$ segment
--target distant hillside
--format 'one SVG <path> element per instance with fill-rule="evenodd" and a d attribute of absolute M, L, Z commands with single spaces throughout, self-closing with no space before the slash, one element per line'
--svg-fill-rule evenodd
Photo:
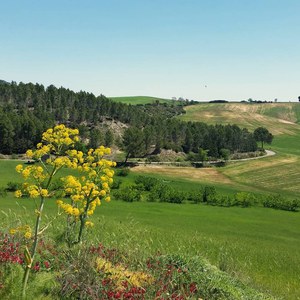
<path fill-rule="evenodd" d="M 187 121 L 199 121 L 211 124 L 235 124 L 252 130 L 260 126 L 263 126 L 269 129 L 274 135 L 283 134 L 293 134 L 296 130 L 300 128 L 300 103 L 265 103 L 259 104 L 237 103 L 201 103 L 201 104 L 185 107 L 186 114 L 180 116 L 179 119 Z"/>
<path fill-rule="evenodd" d="M 109 99 L 113 100 L 114 101 L 123 103 L 128 104 L 134 105 L 143 104 L 150 104 L 155 103 L 158 101 L 161 103 L 169 103 L 173 100 L 169 99 L 166 99 L 148 96 L 129 96 L 125 97 L 110 97 Z"/>

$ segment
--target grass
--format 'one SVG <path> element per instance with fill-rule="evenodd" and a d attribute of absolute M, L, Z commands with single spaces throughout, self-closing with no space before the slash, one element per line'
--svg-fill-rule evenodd
<path fill-rule="evenodd" d="M 158 251 L 165 253 L 182 255 L 186 257 L 191 257 L 198 255 L 208 258 L 211 263 L 216 265 L 233 276 L 237 277 L 250 286 L 265 292 L 269 292 L 276 296 L 281 296 L 287 299 L 299 299 L 300 295 L 297 286 L 299 278 L 300 256 L 298 252 L 300 241 L 297 231 L 300 221 L 300 214 L 261 208 L 223 208 L 188 204 L 182 205 L 158 203 L 127 203 L 114 201 L 109 204 L 104 204 L 95 214 L 96 228 L 91 237 L 94 241 L 99 240 L 112 247 L 129 247 L 132 252 L 137 251 L 136 255 L 148 256 Z M 205 177 L 205 170 L 195 170 L 194 178 L 188 175 L 193 169 L 173 168 L 155 175 L 174 187 L 184 190 L 198 189 L 201 184 L 213 184 L 217 175 L 218 181 L 217 190 L 224 193 L 232 193 L 239 190 L 239 185 L 225 183 L 222 178 L 226 175 L 214 174 L 222 169 L 206 169 L 213 174 Z M 35 204 L 33 200 L 25 199 L 17 200 L 8 194 L 8 197 L 0 199 L 0 210 L 5 212 L 0 214 L 5 218 L 5 214 L 11 214 L 6 223 L 2 221 L 3 228 L 11 226 L 21 216 L 27 220 L 33 220 Z M 0 165 L 0 186 L 4 187 L 7 181 L 21 181 L 13 169 L 20 161 L 1 160 Z M 145 170 L 139 169 L 130 173 L 129 177 L 121 178 L 124 185 L 132 183 L 137 175 L 154 174 L 151 168 L 144 166 Z M 56 212 L 55 200 L 48 199 L 47 204 L 47 213 L 53 216 Z M 234 170 L 239 170 L 237 164 L 224 168 L 224 173 Z M 53 235 L 58 234 L 55 225 L 50 229 Z M 267 164 L 272 158 L 262 159 Z M 253 175 L 258 172 L 253 169 Z"/>
<path fill-rule="evenodd" d="M 186 114 L 179 117 L 187 121 L 201 121 L 213 124 L 219 123 L 224 124 L 228 123 L 235 124 L 252 130 L 260 126 L 266 127 L 271 132 L 275 135 L 271 148 L 278 154 L 276 156 L 250 161 L 231 164 L 223 168 L 217 170 L 236 187 L 245 190 L 256 191 L 262 193 L 267 193 L 274 192 L 283 194 L 289 197 L 298 197 L 300 190 L 299 182 L 300 166 L 299 153 L 300 155 L 300 124 L 299 126 L 300 107 L 299 103 L 272 103 L 256 104 L 234 103 L 218 104 L 204 103 L 202 104 L 186 107 Z"/>
<path fill-rule="evenodd" d="M 159 101 L 159 103 L 172 103 L 172 100 L 170 99 L 166 99 L 154 97 L 146 96 L 129 96 L 127 97 L 110 97 L 110 99 L 114 101 L 123 103 L 128 104 L 134 105 L 143 104 L 149 104 L 156 103 L 156 101 Z"/>
<path fill-rule="evenodd" d="M 300 275 L 300 254 L 298 250 L 300 246 L 298 229 L 300 225 L 300 214 L 261 208 L 224 208 L 190 204 L 180 205 L 160 203 L 126 203 L 118 201 L 113 201 L 108 204 L 104 204 L 96 212 L 93 218 L 96 224 L 91 236 L 94 241 L 100 241 L 109 246 L 121 248 L 131 253 L 147 256 L 157 252 L 181 255 L 185 257 L 191 257 L 198 255 L 208 258 L 210 262 L 252 287 L 285 299 L 300 299 L 298 284 Z M 0 209 L 6 211 L 10 208 L 18 215 L 28 219 L 28 212 L 33 216 L 34 202 L 28 199 L 17 200 L 20 205 L 16 205 L 16 200 L 10 196 L 0 200 Z M 56 206 L 53 200 L 48 200 L 46 209 L 49 216 L 55 214 Z M 50 229 L 53 235 L 57 234 L 56 224 Z M 4 228 L 6 223 L 1 221 Z M 61 220 L 57 227 L 61 226 Z"/>
<path fill-rule="evenodd" d="M 299 130 L 299 125 L 296 123 L 300 121 L 299 114 L 299 103 L 278 103 L 256 104 L 234 103 L 217 104 L 211 103 L 203 103 L 198 105 L 189 106 L 185 108 L 186 114 L 179 116 L 179 118 L 185 121 L 199 121 L 211 124 L 234 124 L 253 130 L 259 126 L 263 126 L 269 129 L 274 135 L 285 134 L 292 135 L 295 131 Z"/>

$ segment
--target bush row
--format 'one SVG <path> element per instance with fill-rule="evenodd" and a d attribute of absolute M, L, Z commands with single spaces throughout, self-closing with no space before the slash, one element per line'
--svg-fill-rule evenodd
<path fill-rule="evenodd" d="M 226 195 L 218 193 L 214 186 L 202 186 L 197 190 L 188 192 L 179 190 L 168 185 L 162 180 L 148 176 L 138 176 L 135 180 L 135 184 L 128 187 L 122 188 L 114 192 L 114 195 L 116 199 L 128 202 L 139 201 L 145 196 L 145 200 L 151 202 L 160 202 L 177 203 L 179 204 L 184 202 L 201 203 L 218 206 L 227 207 L 238 206 L 240 207 L 261 206 L 277 209 L 291 211 L 296 211 L 300 208 L 300 203 L 299 199 L 287 199 L 279 195 L 258 196 L 248 192 L 239 192 L 233 195 Z"/>
<path fill-rule="evenodd" d="M 281 195 L 277 194 L 265 196 L 258 196 L 248 192 L 239 192 L 234 195 L 226 195 L 218 193 L 214 186 L 202 186 L 197 190 L 188 192 L 179 190 L 169 186 L 163 180 L 148 176 L 138 176 L 135 180 L 134 184 L 120 189 L 120 186 L 122 181 L 116 177 L 111 188 L 115 190 L 113 194 L 116 199 L 128 202 L 139 201 L 143 198 L 142 195 L 145 195 L 145 200 L 151 202 L 160 202 L 177 203 L 179 204 L 184 202 L 203 203 L 211 205 L 227 207 L 238 206 L 243 207 L 258 206 L 289 211 L 297 211 L 300 207 L 300 199 L 291 199 L 285 198 Z M 7 187 L 0 189 L 0 196 L 5 197 L 7 192 L 13 192 L 21 188 L 21 184 L 16 182 L 8 182 Z M 56 191 L 56 195 L 60 197 L 59 192 L 62 187 L 62 182 L 58 180 L 53 182 L 52 186 L 52 190 Z M 127 176 L 129 172 L 129 168 L 118 169 L 119 177 Z"/>

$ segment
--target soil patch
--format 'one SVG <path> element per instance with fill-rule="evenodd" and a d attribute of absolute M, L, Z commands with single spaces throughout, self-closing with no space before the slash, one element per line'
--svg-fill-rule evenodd
<path fill-rule="evenodd" d="M 132 171 L 135 172 L 151 174 L 160 173 L 158 174 L 175 177 L 180 177 L 184 179 L 188 179 L 193 181 L 204 182 L 222 183 L 229 184 L 233 184 L 233 182 L 228 178 L 221 173 L 215 168 L 199 168 L 199 169 L 188 167 L 175 167 L 171 166 L 151 165 L 143 165 L 132 168 Z"/>

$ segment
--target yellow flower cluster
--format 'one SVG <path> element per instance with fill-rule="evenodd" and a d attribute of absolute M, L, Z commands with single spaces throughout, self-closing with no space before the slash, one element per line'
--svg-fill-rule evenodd
<path fill-rule="evenodd" d="M 30 185 L 26 183 L 24 184 L 23 185 L 23 191 L 19 190 L 18 189 L 15 193 L 15 197 L 19 198 L 23 196 L 23 192 L 25 195 L 29 195 L 30 198 L 36 198 L 40 196 L 44 198 L 49 197 L 49 191 L 46 189 L 39 187 L 36 185 Z"/>
<path fill-rule="evenodd" d="M 117 164 L 103 157 L 111 153 L 110 149 L 103 146 L 94 149 L 90 149 L 87 154 L 77 150 L 71 149 L 78 140 L 79 131 L 76 129 L 71 129 L 61 124 L 44 132 L 42 136 L 42 142 L 38 144 L 35 150 L 29 150 L 26 152 L 27 156 L 40 162 L 29 166 L 18 165 L 15 170 L 21 174 L 26 181 L 23 185 L 22 189 L 15 192 L 15 197 L 22 197 L 23 194 L 28 195 L 32 198 L 40 197 L 43 203 L 45 197 L 49 197 L 54 194 L 51 191 L 51 181 L 60 169 L 64 167 L 74 169 L 81 174 L 78 176 L 71 175 L 61 178 L 64 185 L 64 194 L 70 197 L 70 201 L 57 200 L 57 204 L 60 209 L 76 221 L 80 221 L 82 226 L 92 227 L 94 224 L 87 220 L 94 212 L 97 206 L 101 205 L 101 201 L 110 201 L 110 187 L 113 182 L 114 171 L 111 169 Z M 41 217 L 42 211 L 36 211 L 37 216 Z"/>
<path fill-rule="evenodd" d="M 76 177 L 71 175 L 63 178 L 65 193 L 71 197 L 71 204 L 65 203 L 61 200 L 57 201 L 58 206 L 67 214 L 77 217 L 84 214 L 84 218 L 93 214 L 97 206 L 101 205 L 101 200 L 110 201 L 109 193 L 110 191 L 110 186 L 113 182 L 114 171 L 111 168 L 117 164 L 109 160 L 104 159 L 103 156 L 110 153 L 111 149 L 101 146 L 98 148 L 89 150 L 86 156 L 80 151 L 74 150 L 67 151 L 72 167 L 77 169 L 79 172 L 83 173 L 83 176 Z M 74 210 L 75 208 L 79 210 Z"/>
<path fill-rule="evenodd" d="M 70 146 L 72 145 L 79 140 L 79 136 L 78 138 L 79 133 L 78 129 L 72 129 L 67 127 L 63 124 L 62 124 L 55 126 L 53 129 L 51 128 L 44 132 L 42 136 L 43 141 L 47 142 L 48 144 L 52 145 L 52 149 L 51 150 L 58 152 L 62 149 L 61 148 L 62 145 L 66 146 Z"/>
<path fill-rule="evenodd" d="M 70 204 L 65 203 L 61 200 L 57 200 L 56 202 L 59 207 L 63 209 L 66 214 L 76 216 L 74 217 L 78 217 L 80 214 L 80 212 L 78 208 L 76 207 L 74 207 Z"/>
<path fill-rule="evenodd" d="M 143 272 L 137 272 L 139 271 L 134 272 L 126 269 L 126 268 L 121 265 L 117 265 L 115 266 L 109 261 L 103 258 L 98 257 L 96 260 L 96 267 L 97 271 L 101 271 L 100 270 L 106 274 L 108 278 L 115 282 L 120 289 L 123 289 L 122 282 L 126 281 L 127 282 L 132 286 L 137 287 L 143 287 L 143 285 L 147 284 L 151 284 L 154 282 L 154 278 L 150 275 Z"/>
<path fill-rule="evenodd" d="M 15 228 L 11 228 L 9 232 L 12 235 L 19 233 L 23 235 L 26 239 L 30 239 L 32 235 L 32 233 L 31 229 L 29 225 L 25 225 L 23 226 L 19 226 Z"/>
<path fill-rule="evenodd" d="M 78 135 L 79 133 L 78 129 L 73 129 L 69 128 L 62 124 L 61 124 L 49 129 L 43 133 L 42 138 L 42 143 L 37 143 L 37 150 L 28 150 L 26 153 L 27 157 L 39 160 L 45 156 L 50 156 L 51 154 L 56 155 L 61 155 L 66 150 L 74 145 L 79 139 Z M 53 164 L 61 166 L 70 163 L 66 158 L 64 160 L 60 159 Z M 51 157 L 50 160 L 51 162 Z"/>

